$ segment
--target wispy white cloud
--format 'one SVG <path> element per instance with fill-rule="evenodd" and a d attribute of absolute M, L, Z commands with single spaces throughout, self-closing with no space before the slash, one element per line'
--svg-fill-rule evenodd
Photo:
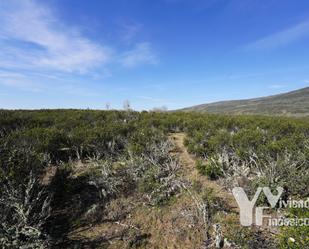
<path fill-rule="evenodd" d="M 150 44 L 151 43 L 140 43 L 136 44 L 134 48 L 131 50 L 124 53 L 120 58 L 120 63 L 125 67 L 131 68 L 134 67 L 138 66 L 142 64 L 157 64 L 158 62 L 157 56 L 154 53 Z"/>
<path fill-rule="evenodd" d="M 57 94 L 58 93 L 64 93 L 70 95 L 80 96 L 87 97 L 95 97 L 100 95 L 97 91 L 84 87 L 78 82 L 66 79 L 61 79 L 57 77 L 49 77 L 45 75 L 39 75 L 27 72 L 26 73 L 0 70 L 0 85 L 8 87 L 13 87 L 13 88 L 27 92 L 36 92 L 40 93 L 45 92 Z M 41 83 L 42 80 L 46 80 L 49 78 L 48 84 Z M 50 84 L 51 81 L 54 84 Z"/>
<path fill-rule="evenodd" d="M 133 42 L 138 34 L 141 30 L 142 28 L 142 24 L 135 21 L 129 20 L 125 20 L 127 21 L 122 21 L 119 23 L 120 29 L 120 37 L 124 42 L 129 44 Z"/>
<path fill-rule="evenodd" d="M 38 84 L 31 80 L 25 75 L 20 73 L 10 72 L 4 71 L 0 71 L 0 85 L 2 85 L 16 88 L 21 90 L 25 90 L 33 92 L 39 92 L 43 90 L 43 86 L 40 84 Z"/>
<path fill-rule="evenodd" d="M 72 27 L 64 24 L 50 7 L 37 0 L 0 0 L 0 84 L 23 90 L 36 91 L 41 91 L 52 88 L 50 84 L 51 80 L 60 84 L 67 84 L 64 90 L 71 93 L 80 93 L 84 90 L 73 90 L 72 83 L 72 79 L 78 77 L 91 77 L 91 80 L 96 80 L 112 76 L 112 71 L 108 68 L 115 63 L 117 63 L 125 67 L 134 67 L 141 64 L 154 64 L 157 60 L 151 48 L 150 43 L 138 43 L 134 45 L 133 38 L 139 30 L 140 25 L 136 23 L 130 22 L 123 27 L 123 33 L 124 39 L 131 40 L 128 46 L 134 47 L 127 51 L 113 48 L 113 47 L 88 38 L 80 31 L 79 27 Z"/>
<path fill-rule="evenodd" d="M 280 31 L 262 38 L 249 44 L 244 47 L 244 49 L 248 51 L 253 50 L 274 49 L 287 45 L 303 38 L 307 36 L 309 36 L 309 20 L 302 22 L 294 26 Z"/>
<path fill-rule="evenodd" d="M 1 46 L 0 63 L 2 66 L 27 68 L 31 67 L 52 69 L 70 72 L 84 72 L 100 64 L 108 62 L 110 53 L 109 49 L 82 36 L 76 29 L 64 26 L 53 14 L 48 8 L 31 0 L 18 1 L 16 0 L 3 0 L 0 5 L 0 20 L 1 24 L 0 29 Z"/>

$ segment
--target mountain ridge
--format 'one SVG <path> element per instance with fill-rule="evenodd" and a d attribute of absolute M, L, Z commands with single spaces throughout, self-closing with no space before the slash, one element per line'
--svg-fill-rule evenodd
<path fill-rule="evenodd" d="M 297 90 L 292 91 L 268 96 L 264 97 L 260 97 L 248 99 L 234 100 L 228 100 L 198 105 L 181 109 L 180 111 L 191 111 L 208 113 L 229 114 L 244 114 L 267 115 L 300 116 L 309 116 L 309 87 L 305 87 Z"/>

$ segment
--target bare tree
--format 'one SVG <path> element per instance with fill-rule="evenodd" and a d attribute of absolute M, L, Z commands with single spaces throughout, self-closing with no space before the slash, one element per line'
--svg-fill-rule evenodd
<path fill-rule="evenodd" d="M 123 103 L 123 108 L 126 112 L 127 111 L 131 110 L 131 108 L 129 100 L 125 100 Z"/>
<path fill-rule="evenodd" d="M 108 110 L 110 110 L 110 103 L 108 101 L 105 105 L 105 109 Z"/>

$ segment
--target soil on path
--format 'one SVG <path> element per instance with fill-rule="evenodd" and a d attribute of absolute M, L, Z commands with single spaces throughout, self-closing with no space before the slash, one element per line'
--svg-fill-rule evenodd
<path fill-rule="evenodd" d="M 228 206 L 231 211 L 235 212 L 239 212 L 237 204 L 232 194 L 222 187 L 215 181 L 209 180 L 207 176 L 201 175 L 196 168 L 195 164 L 197 159 L 187 151 L 187 149 L 184 144 L 184 141 L 186 137 L 186 133 L 174 133 L 170 135 L 170 139 L 175 146 L 175 149 L 171 152 L 179 157 L 179 161 L 182 166 L 183 177 L 191 182 L 198 181 L 202 184 L 203 188 L 212 189 L 217 197 L 223 200 Z"/>

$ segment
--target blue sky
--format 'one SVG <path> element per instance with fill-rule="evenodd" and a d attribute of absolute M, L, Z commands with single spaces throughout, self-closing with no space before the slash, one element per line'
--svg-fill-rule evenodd
<path fill-rule="evenodd" d="M 247 98 L 269 95 L 309 86 L 309 0 L 155 0 L 151 1 L 141 0 L 0 0 L 0 108 L 83 108 L 104 109 L 107 102 L 113 108 L 122 108 L 123 101 L 128 99 L 134 109 L 140 110 L 163 106 L 173 109 L 221 100 Z"/>

